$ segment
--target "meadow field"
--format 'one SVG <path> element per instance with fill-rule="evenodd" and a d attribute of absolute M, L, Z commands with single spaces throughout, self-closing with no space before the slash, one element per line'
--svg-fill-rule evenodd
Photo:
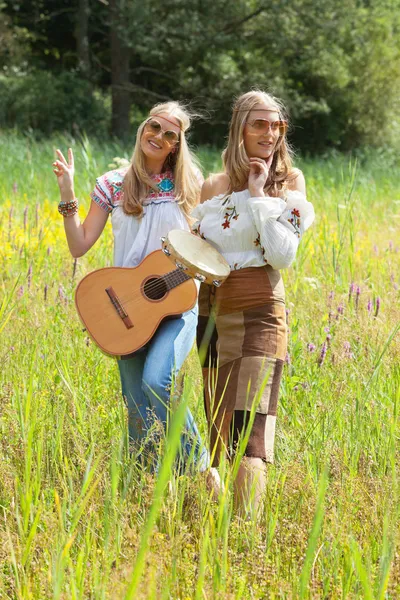
<path fill-rule="evenodd" d="M 198 358 L 194 350 L 185 367 L 187 375 L 182 401 L 173 417 L 158 478 L 146 473 L 128 453 L 125 408 L 121 397 L 115 360 L 103 355 L 83 332 L 74 307 L 74 290 L 79 279 L 91 270 L 112 264 L 111 225 L 88 255 L 74 262 L 69 254 L 57 205 L 58 189 L 51 165 L 56 145 L 63 150 L 72 144 L 76 161 L 76 191 L 84 217 L 96 176 L 107 170 L 116 156 L 130 156 L 118 145 L 62 138 L 40 143 L 28 136 L 0 136 L 0 252 L 1 286 L 0 309 L 0 599 L 129 600 L 306 599 L 395 599 L 400 597 L 400 558 L 399 535 L 400 491 L 399 419 L 400 403 L 400 161 L 388 153 L 363 154 L 359 158 L 337 155 L 297 161 L 306 176 L 309 200 L 314 203 L 317 219 L 302 241 L 295 264 L 284 273 L 290 341 L 279 403 L 275 465 L 270 466 L 264 512 L 258 522 L 240 519 L 233 510 L 231 493 L 232 467 L 224 466 L 225 491 L 218 503 L 212 503 L 200 475 L 178 475 L 172 468 L 185 402 L 189 402 L 206 437 Z M 219 152 L 202 147 L 197 152 L 206 173 L 219 169 Z"/>

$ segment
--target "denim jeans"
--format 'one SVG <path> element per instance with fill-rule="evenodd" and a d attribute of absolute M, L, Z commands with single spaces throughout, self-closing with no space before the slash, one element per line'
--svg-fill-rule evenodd
<path fill-rule="evenodd" d="M 121 381 L 122 393 L 126 401 L 128 412 L 128 425 L 130 441 L 139 445 L 143 443 L 149 432 L 158 423 L 164 432 L 168 418 L 170 403 L 171 385 L 193 345 L 195 337 L 198 311 L 197 307 L 185 313 L 179 318 L 168 320 L 162 323 L 149 343 L 140 351 L 130 358 L 118 360 Z M 184 429 L 181 438 L 180 456 L 184 464 L 192 456 L 193 466 L 201 472 L 209 467 L 209 455 L 204 445 L 191 412 L 187 410 Z M 155 451 L 155 443 L 152 450 Z"/>

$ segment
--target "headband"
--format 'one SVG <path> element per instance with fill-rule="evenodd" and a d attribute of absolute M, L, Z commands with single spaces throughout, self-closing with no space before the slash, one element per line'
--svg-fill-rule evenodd
<path fill-rule="evenodd" d="M 163 116 L 159 115 L 152 115 L 150 114 L 147 120 L 151 118 L 161 118 L 167 121 L 174 126 L 179 128 L 181 130 L 179 131 L 184 131 L 181 126 L 171 121 L 167 118 Z"/>

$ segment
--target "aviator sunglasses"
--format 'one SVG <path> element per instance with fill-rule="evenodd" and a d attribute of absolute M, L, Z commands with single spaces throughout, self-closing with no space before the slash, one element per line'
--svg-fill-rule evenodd
<path fill-rule="evenodd" d="M 287 129 L 288 121 L 280 120 L 271 122 L 265 119 L 259 119 L 261 118 L 246 122 L 254 132 L 262 134 L 268 133 L 270 129 L 272 133 L 279 133 L 279 135 L 284 135 Z"/>
<path fill-rule="evenodd" d="M 179 141 L 179 135 L 175 131 L 169 130 L 164 131 L 159 121 L 151 117 L 145 124 L 145 129 L 151 132 L 155 135 L 158 135 L 161 131 L 162 135 L 162 140 L 166 142 L 171 146 L 176 145 Z"/>

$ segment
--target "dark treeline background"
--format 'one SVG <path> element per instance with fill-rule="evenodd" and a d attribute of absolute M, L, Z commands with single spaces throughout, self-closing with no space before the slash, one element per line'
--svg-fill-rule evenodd
<path fill-rule="evenodd" d="M 12 127 L 46 135 L 60 130 L 126 138 L 154 103 L 169 99 L 187 100 L 208 115 L 207 121 L 199 121 L 195 128 L 195 142 L 223 146 L 233 97 L 255 86 L 266 89 L 285 100 L 293 126 L 291 140 L 301 151 L 314 153 L 333 148 L 346 151 L 365 146 L 397 147 L 400 131 L 400 0 L 187 0 L 0 0 L 0 129 Z"/>

